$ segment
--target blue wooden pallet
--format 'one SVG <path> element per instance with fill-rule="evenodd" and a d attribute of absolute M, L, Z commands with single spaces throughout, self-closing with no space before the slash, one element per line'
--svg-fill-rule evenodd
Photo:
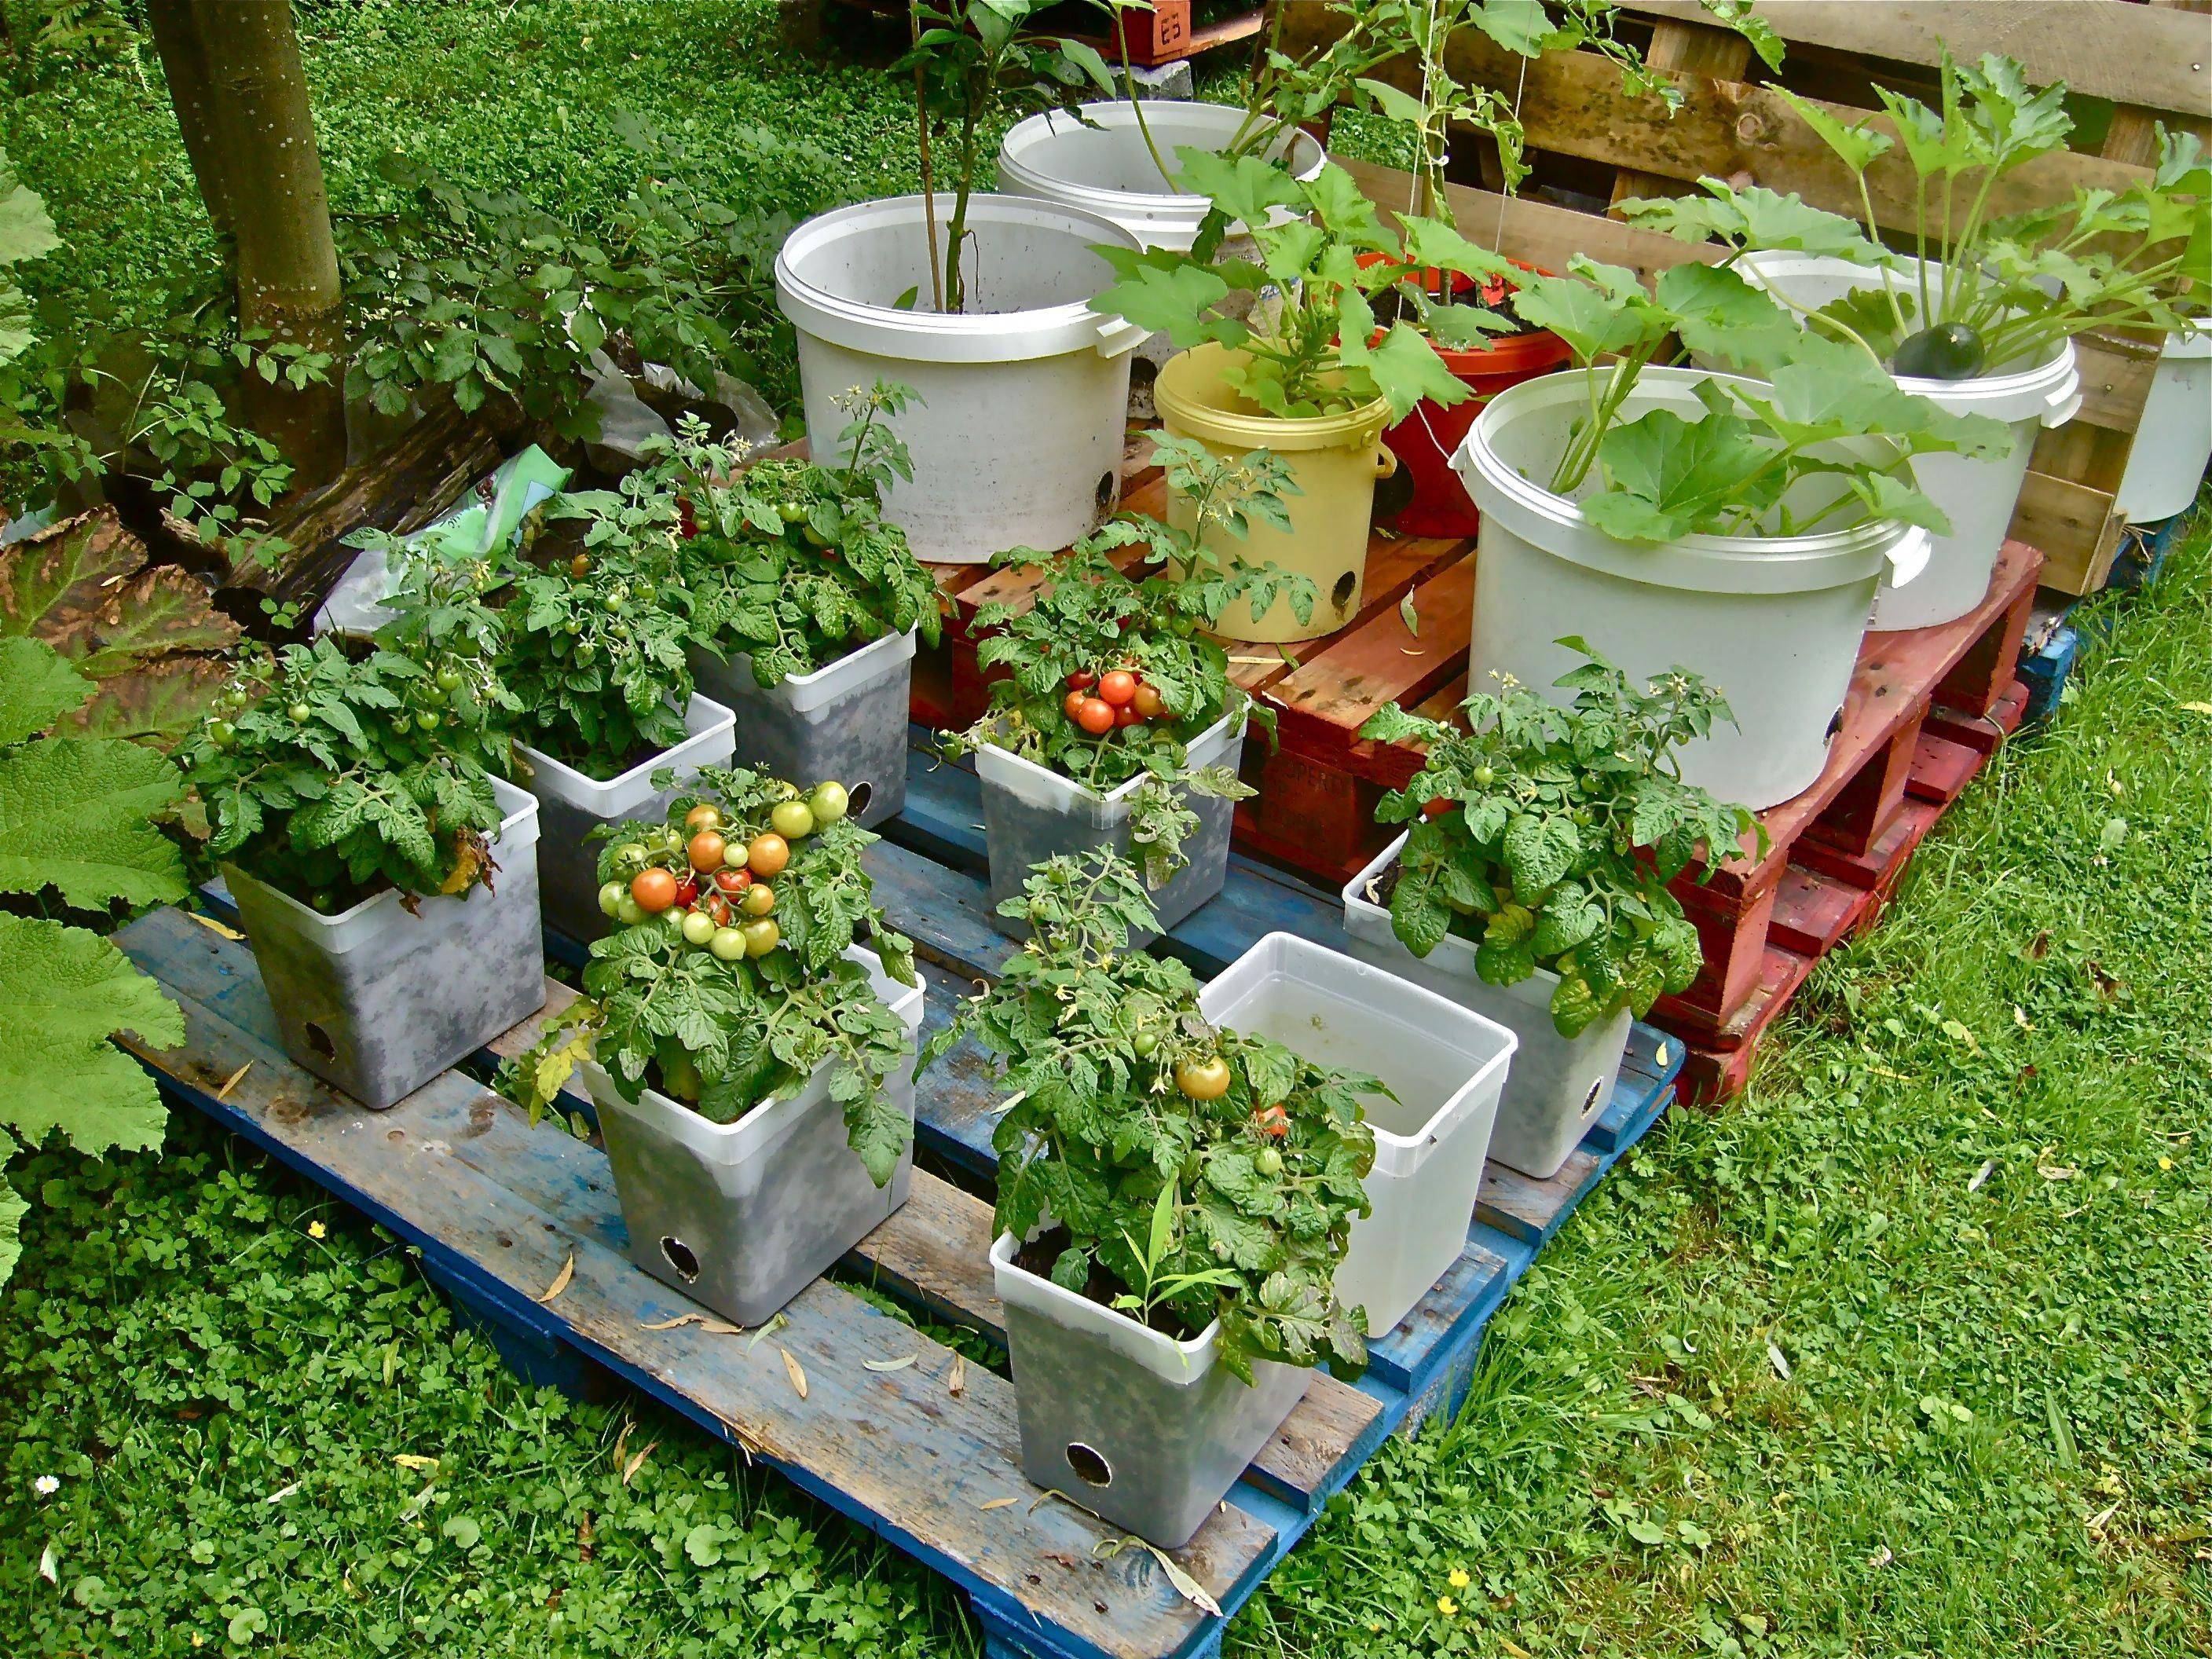
<path fill-rule="evenodd" d="M 2118 619 L 2118 609 L 2112 604 L 2081 611 L 2077 600 L 2069 602 L 2042 626 L 2032 627 L 2020 659 L 2019 675 L 2029 693 L 2025 718 L 2041 720 L 2055 714 L 2084 644 L 2109 633 Z M 2131 526 L 2124 533 L 2103 591 L 2131 593 L 2146 588 L 2157 580 L 2170 555 L 2198 511 L 2195 506 L 2155 526 Z"/>
<path fill-rule="evenodd" d="M 734 1336 L 665 1324 L 691 1305 L 634 1265 L 603 1152 L 551 1117 L 536 1126 L 463 1070 L 447 1073 L 386 1114 L 370 1114 L 289 1064 L 246 946 L 176 910 L 145 917 L 118 941 L 179 1000 L 190 1035 L 181 1050 L 143 1055 L 164 1085 L 393 1231 L 526 1377 L 584 1392 L 626 1382 L 784 1473 L 802 1489 L 940 1572 L 967 1593 L 993 1659 L 1203 1659 L 1219 1651 L 1222 1621 L 1179 1595 L 1142 1551 L 1097 1556 L 1115 1531 L 1066 1503 L 1036 1500 L 1020 1474 L 1012 1386 L 991 1370 L 957 1364 L 950 1350 L 827 1279 L 808 1287 L 774 1332 Z M 1176 1562 L 1232 1615 L 1381 1443 L 1463 1396 L 1487 1319 L 1566 1217 L 1665 1109 L 1680 1061 L 1680 1046 L 1642 1027 L 1607 1111 L 1558 1178 L 1538 1183 L 1493 1165 L 1461 1262 L 1397 1329 L 1374 1340 L 1372 1365 L 1355 1387 L 1317 1373 L 1304 1401 Z M 918 1170 L 909 1203 L 853 1253 L 847 1267 L 935 1318 L 1004 1339 L 986 1255 L 992 1223 L 987 1200 Z M 932 979 L 931 1024 L 941 1024 L 967 977 L 988 975 L 1012 945 L 984 921 L 982 883 L 915 849 L 950 826 L 925 808 L 870 854 L 880 901 L 920 946 Z M 1278 926 L 1331 937 L 1325 896 L 1248 866 L 1169 945 L 1210 972 Z M 1000 1092 L 979 1056 L 956 1049 L 918 1091 L 918 1139 L 957 1172 L 988 1176 L 988 1122 Z M 482 1060 L 527 1045 L 536 1020 L 492 1045 Z M 783 1361 L 787 1352 L 809 1382 L 803 1399 Z M 915 1363 L 885 1373 L 866 1364 L 912 1354 Z M 549 1008 L 572 994 L 549 980 Z M 566 1287 L 540 1302 L 568 1263 Z"/>

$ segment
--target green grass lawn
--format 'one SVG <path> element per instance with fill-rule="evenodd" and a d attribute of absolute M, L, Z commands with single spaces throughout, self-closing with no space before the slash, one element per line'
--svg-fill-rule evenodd
<path fill-rule="evenodd" d="M 1231 1653 L 1287 1659 L 1422 1655 L 2204 1655 L 2212 1642 L 2212 518 L 2148 596 L 2094 606 L 2114 623 L 2053 725 L 2016 739 L 1929 842 L 1883 927 L 1824 965 L 1746 1098 L 1716 1114 L 1676 1114 L 1583 1206 L 1495 1321 L 1471 1400 L 1455 1421 L 1381 1455 L 1231 1629 Z M 967 1656 L 978 1645 L 957 1599 L 939 1583 L 682 1423 L 639 1401 L 585 1407 L 519 1386 L 389 1239 L 322 1194 L 185 1114 L 161 1158 L 23 1160 L 15 1179 L 33 1200 L 22 1264 L 0 1297 L 0 1626 L 7 1655 L 616 1656 Z M 853 197 L 907 185 L 903 92 L 869 68 L 799 53 L 765 3 L 381 4 L 303 9 L 323 137 L 338 194 L 388 145 L 467 161 L 483 180 L 604 202 L 626 186 L 609 113 L 636 107 L 702 143 L 728 122 L 762 123 L 849 155 Z M 71 249 L 32 276 L 52 291 L 137 292 L 172 260 L 204 256 L 195 200 L 160 92 L 117 64 L 0 107 L 0 143 L 52 203 Z"/>

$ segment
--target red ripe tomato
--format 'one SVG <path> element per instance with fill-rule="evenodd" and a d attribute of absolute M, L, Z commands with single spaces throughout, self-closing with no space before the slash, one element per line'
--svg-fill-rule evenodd
<path fill-rule="evenodd" d="M 710 891 L 702 902 L 701 909 L 720 927 L 731 926 L 734 912 L 727 896 L 720 891 Z"/>
<path fill-rule="evenodd" d="M 1116 721 L 1115 710 L 1111 704 L 1096 697 L 1085 699 L 1073 718 L 1083 730 L 1094 736 L 1102 735 L 1113 728 Z"/>
<path fill-rule="evenodd" d="M 1144 717 L 1132 703 L 1121 707 L 1115 710 L 1115 723 L 1117 727 L 1126 727 L 1143 723 Z"/>
<path fill-rule="evenodd" d="M 684 539 L 693 538 L 697 534 L 697 526 L 692 504 L 688 497 L 678 497 L 677 503 L 679 518 L 679 537 Z"/>
<path fill-rule="evenodd" d="M 676 900 L 678 884 L 675 876 L 668 869 L 654 866 L 641 871 L 632 879 L 630 896 L 643 911 L 652 915 L 665 912 Z"/>
<path fill-rule="evenodd" d="M 1143 720 L 1151 720 L 1164 717 L 1168 712 L 1158 690 L 1148 684 L 1139 683 L 1134 692 L 1131 705 Z"/>
<path fill-rule="evenodd" d="M 1091 700 L 1085 690 L 1071 690 L 1064 699 L 1064 708 L 1068 719 L 1079 721 L 1081 707 L 1086 702 Z"/>
<path fill-rule="evenodd" d="M 720 868 L 724 864 L 726 850 L 726 838 L 715 829 L 702 829 L 691 836 L 687 844 L 688 860 L 693 870 L 704 873 Z"/>
<path fill-rule="evenodd" d="M 1097 689 L 1099 697 L 1110 705 L 1118 708 L 1129 705 L 1135 693 L 1138 684 L 1135 676 L 1126 670 L 1109 671 L 1101 678 Z"/>
<path fill-rule="evenodd" d="M 1289 1129 L 1289 1121 L 1284 1107 L 1279 1103 L 1257 1109 L 1253 1115 L 1254 1126 L 1262 1133 L 1272 1139 L 1280 1139 L 1287 1136 Z"/>
<path fill-rule="evenodd" d="M 1425 803 L 1422 811 L 1425 817 L 1431 820 L 1441 817 L 1449 811 L 1453 803 L 1443 798 L 1434 798 Z"/>
<path fill-rule="evenodd" d="M 724 894 L 733 895 L 740 894 L 752 883 L 753 877 L 749 868 L 725 868 L 714 872 L 713 878 L 715 887 Z"/>
<path fill-rule="evenodd" d="M 1087 691 L 1098 682 L 1097 675 L 1090 671 L 1081 670 L 1068 673 L 1066 683 L 1071 690 Z"/>
<path fill-rule="evenodd" d="M 675 891 L 675 902 L 678 907 L 688 908 L 696 901 L 699 894 L 699 884 L 695 876 L 687 876 L 678 882 Z"/>

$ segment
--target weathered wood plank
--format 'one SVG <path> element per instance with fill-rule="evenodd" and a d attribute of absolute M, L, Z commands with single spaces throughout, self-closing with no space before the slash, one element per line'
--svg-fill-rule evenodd
<path fill-rule="evenodd" d="M 783 1468 L 799 1484 L 978 1593 L 1031 1611 L 1106 1653 L 1139 1657 L 1180 1651 L 1204 1622 L 1155 1572 L 1093 1553 L 1115 1531 L 1064 1504 L 984 1511 L 982 1503 L 1033 1495 L 1020 1473 L 1012 1390 L 1001 1379 L 972 1366 L 958 1396 L 944 1388 L 951 1352 L 828 1282 L 817 1282 L 785 1310 L 787 1324 L 766 1342 L 649 1326 L 690 1310 L 690 1304 L 629 1265 L 616 1243 L 621 1224 L 611 1189 L 561 1182 L 560 1170 L 587 1151 L 550 1123 L 530 1130 L 513 1108 L 451 1073 L 386 1114 L 371 1115 L 295 1068 L 269 1046 L 193 999 L 180 996 L 189 1040 L 178 1055 L 143 1057 L 213 1111 L 419 1246 L 521 1327 L 569 1340 L 695 1420 Z M 1220 1599 L 1232 1599 L 1269 1559 L 1273 1530 L 1231 1505 L 1216 1512 L 1178 1560 Z M 465 1147 L 517 1127 L 547 1153 L 538 1170 L 562 1203 L 558 1218 L 471 1166 Z M 161 912 L 118 936 L 125 949 L 157 975 L 190 921 Z M 913 1353 L 918 1363 L 896 1372 L 869 1372 L 863 1362 Z M 783 1350 L 804 1368 L 810 1387 L 803 1400 L 785 1371 Z M 571 1261 L 574 1273 L 554 1304 L 535 1300 Z M 247 1060 L 254 1062 L 220 1103 L 213 1095 Z M 498 1156 L 502 1175 L 516 1165 L 508 1146 Z"/>

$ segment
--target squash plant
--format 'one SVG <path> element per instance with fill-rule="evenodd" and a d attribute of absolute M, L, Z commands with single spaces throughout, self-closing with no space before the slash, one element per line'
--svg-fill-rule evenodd
<path fill-rule="evenodd" d="M 1559 975 L 1549 1006 L 1556 1029 L 1568 1038 L 1626 1008 L 1640 1018 L 1661 994 L 1686 988 L 1702 963 L 1698 936 L 1666 884 L 1704 853 L 1734 848 L 1758 821 L 1681 781 L 1673 751 L 1732 715 L 1723 697 L 1695 673 L 1676 667 L 1642 690 L 1577 638 L 1559 641 L 1589 659 L 1557 683 L 1575 694 L 1567 709 L 1511 681 L 1465 701 L 1462 728 L 1388 705 L 1361 726 L 1362 738 L 1426 744 L 1422 770 L 1379 805 L 1379 822 L 1412 824 L 1386 895 L 1395 936 L 1417 957 L 1427 957 L 1449 934 L 1474 941 L 1476 972 L 1492 984 L 1513 985 L 1542 968 Z"/>
<path fill-rule="evenodd" d="M 833 466 L 777 458 L 750 464 L 744 447 L 708 442 L 703 425 L 687 416 L 655 459 L 653 477 L 677 499 L 681 540 L 677 566 L 690 597 L 691 627 L 700 645 L 720 658 L 746 655 L 754 680 L 765 690 L 814 671 L 874 641 L 916 628 L 932 646 L 941 635 L 938 586 L 912 554 L 902 530 L 882 519 L 881 494 L 888 482 L 914 476 L 904 447 L 880 417 L 898 414 L 915 400 L 909 388 L 878 382 L 872 390 L 842 394 L 838 401 L 852 418 L 842 435 L 843 455 Z"/>
<path fill-rule="evenodd" d="M 890 1181 L 909 1134 L 905 1115 L 884 1097 L 883 1086 L 908 1053 L 907 1031 L 846 951 L 864 938 L 895 981 L 916 984 L 911 946 L 875 907 L 861 850 L 878 838 L 847 817 L 842 788 L 826 782 L 805 797 L 793 786 L 745 769 L 710 768 L 672 801 L 664 823 L 633 823 L 603 830 L 601 906 L 624 925 L 592 945 L 580 999 L 549 1024 L 540 1042 L 507 1071 L 507 1087 L 535 1113 L 557 1096 L 580 1059 L 596 1059 L 628 1100 L 651 1086 L 718 1123 L 734 1122 L 832 1060 L 831 1096 L 843 1109 L 850 1142 L 878 1188 Z"/>
<path fill-rule="evenodd" d="M 1276 1042 L 1213 1026 L 1198 1011 L 1199 984 L 1185 963 L 1128 948 L 1133 932 L 1158 932 L 1158 923 L 1135 871 L 1108 849 L 1041 863 L 1001 912 L 1027 921 L 1032 934 L 994 985 L 968 1001 L 922 1050 L 926 1066 L 967 1036 L 1004 1066 L 1008 1099 L 993 1137 L 999 1157 L 996 1226 L 1029 1243 L 1024 1258 L 1056 1283 L 1183 1340 L 1219 1320 L 1219 1359 L 1248 1383 L 1258 1359 L 1355 1373 L 1365 1363 L 1364 1314 L 1339 1304 L 1332 1285 L 1355 1220 L 1370 1212 L 1362 1182 L 1373 1165 L 1374 1143 L 1359 1099 L 1386 1092 L 1377 1079 L 1316 1066 Z"/>
<path fill-rule="evenodd" d="M 502 819 L 489 780 L 512 765 L 506 729 L 512 700 L 481 660 L 428 662 L 382 647 L 352 653 L 330 637 L 243 658 L 208 720 L 178 751 L 212 830 L 204 850 L 325 914 L 338 913 L 387 886 L 405 896 L 460 893 L 495 874 L 487 844 Z"/>
<path fill-rule="evenodd" d="M 1863 343 L 1901 375 L 1945 380 L 1967 379 L 2015 362 L 2040 360 L 2060 343 L 2091 328 L 2117 326 L 2167 333 L 2189 330 L 2190 319 L 2172 302 L 2184 290 L 2212 283 L 2212 173 L 2196 136 L 2158 130 L 2160 158 L 2149 178 L 2119 191 L 2077 185 L 2068 200 L 2004 216 L 1992 211 L 1992 198 L 2005 176 L 2042 156 L 2064 150 L 2074 127 L 2063 83 L 2032 88 L 2019 64 L 1995 54 L 1963 66 L 1945 53 L 1940 67 L 1940 110 L 1883 86 L 1875 88 L 1896 131 L 1893 137 L 1861 120 L 1853 124 L 1785 91 L 1783 95 L 1851 172 L 1864 208 L 1868 236 L 1853 252 L 1883 273 L 1880 289 L 1852 294 L 1808 314 L 1808 322 L 1835 337 Z M 1911 268 L 1899 274 L 1881 248 L 1866 175 L 1877 161 L 1898 150 L 1911 170 L 1913 191 Z M 1698 233 L 1697 207 L 1679 228 L 1652 204 L 1641 219 L 1686 235 Z"/>
<path fill-rule="evenodd" d="M 1242 538 L 1254 517 L 1281 528 L 1288 519 L 1282 496 L 1295 490 L 1285 464 L 1267 452 L 1218 459 L 1194 441 L 1160 437 L 1155 449 L 1170 487 L 1189 507 L 1188 532 L 1139 514 L 1120 516 L 1067 550 L 1049 556 L 1019 548 L 995 556 L 998 565 L 1039 565 L 1048 578 L 1027 608 L 994 600 L 977 611 L 979 666 L 1006 672 L 991 684 L 988 709 L 970 728 L 945 739 L 954 755 L 991 744 L 1104 794 L 1141 777 L 1129 800 L 1130 834 L 1152 885 L 1163 885 L 1183 863 L 1182 843 L 1199 826 L 1187 797 L 1242 799 L 1254 793 L 1227 766 L 1190 767 L 1188 744 L 1227 714 L 1255 718 L 1272 733 L 1274 717 L 1230 679 L 1226 649 L 1206 632 L 1232 602 L 1249 601 L 1256 615 L 1284 592 L 1309 616 L 1316 596 L 1311 580 L 1200 550 L 1200 539 L 1212 527 Z"/>

